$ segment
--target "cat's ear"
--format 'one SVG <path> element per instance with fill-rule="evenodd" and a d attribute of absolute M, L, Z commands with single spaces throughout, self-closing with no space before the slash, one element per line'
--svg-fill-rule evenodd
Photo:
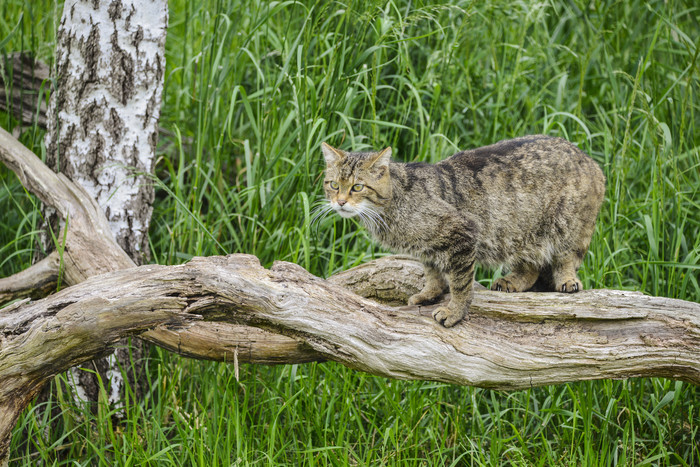
<path fill-rule="evenodd" d="M 330 166 L 334 164 L 339 160 L 344 159 L 346 156 L 343 150 L 334 148 L 326 143 L 322 142 L 321 146 L 324 157 L 327 165 Z"/>
<path fill-rule="evenodd" d="M 388 147 L 372 155 L 371 164 L 370 162 L 369 167 L 377 167 L 388 166 L 391 158 L 392 152 L 391 147 Z"/>

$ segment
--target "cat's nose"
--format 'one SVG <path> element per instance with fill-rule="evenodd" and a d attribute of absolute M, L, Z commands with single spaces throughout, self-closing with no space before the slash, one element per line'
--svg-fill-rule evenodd
<path fill-rule="evenodd" d="M 343 199 L 338 199 L 338 203 L 341 207 L 347 203 L 347 200 Z"/>

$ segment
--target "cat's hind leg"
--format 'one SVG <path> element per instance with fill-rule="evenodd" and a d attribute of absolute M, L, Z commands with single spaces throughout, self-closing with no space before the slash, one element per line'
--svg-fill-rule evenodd
<path fill-rule="evenodd" d="M 510 273 L 503 277 L 494 280 L 491 286 L 491 290 L 509 292 L 521 292 L 529 290 L 534 285 L 538 278 L 539 274 L 539 269 L 532 265 L 527 264 L 517 266 Z"/>
<path fill-rule="evenodd" d="M 422 290 L 418 293 L 411 296 L 408 301 L 408 305 L 417 305 L 432 302 L 441 296 L 445 291 L 447 289 L 448 285 L 443 273 L 437 270 L 430 265 L 424 263 L 425 277 L 425 284 Z"/>
<path fill-rule="evenodd" d="M 570 239 L 565 243 L 570 246 L 554 253 L 552 260 L 551 267 L 553 286 L 555 291 L 567 293 L 573 293 L 583 290 L 582 284 L 577 275 L 577 271 L 582 263 L 590 244 L 592 236 L 595 230 L 595 220 L 601 203 L 603 199 L 604 188 L 604 180 L 591 184 L 591 192 L 588 196 L 589 204 L 577 205 L 577 211 L 572 213 L 581 221 L 570 228 Z"/>
<path fill-rule="evenodd" d="M 555 291 L 567 293 L 573 293 L 583 290 L 582 284 L 577 275 L 577 271 L 582 261 L 582 255 L 571 252 L 567 254 L 555 259 L 552 266 L 552 277 Z"/>

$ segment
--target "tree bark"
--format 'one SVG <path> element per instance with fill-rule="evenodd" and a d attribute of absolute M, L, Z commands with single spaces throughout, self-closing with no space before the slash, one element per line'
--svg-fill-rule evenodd
<path fill-rule="evenodd" d="M 156 148 L 165 63 L 164 46 L 167 29 L 167 4 L 164 0 L 95 2 L 87 0 L 73 0 L 66 2 L 58 31 L 56 54 L 56 87 L 51 96 L 46 140 L 48 165 L 84 187 L 103 209 L 118 243 L 139 265 L 148 250 L 148 233 L 154 190 L 146 174 L 152 173 Z"/>
<path fill-rule="evenodd" d="M 50 76 L 49 66 L 27 53 L 23 52 L 16 52 L 5 57 L 5 70 L 9 79 L 5 82 L 0 75 L 0 110 L 10 113 L 23 125 L 36 125 L 43 129 L 47 129 L 47 112 L 46 97 L 50 90 L 47 81 Z M 175 143 L 171 141 L 160 141 L 159 152 L 165 153 L 177 150 Z M 186 153 L 192 145 L 192 137 L 181 135 L 178 143 Z M 159 141 L 164 135 L 169 139 L 173 139 L 174 133 L 162 127 L 158 127 Z"/>
<path fill-rule="evenodd" d="M 65 3 L 57 34 L 55 88 L 51 95 L 48 112 L 46 141 L 48 165 L 82 186 L 104 211 L 116 241 L 136 264 L 143 263 L 148 254 L 148 235 L 154 191 L 147 174 L 151 173 L 154 165 L 165 63 L 164 46 L 167 29 L 167 4 L 166 0 L 96 2 L 88 0 L 72 0 Z M 144 349 L 140 341 L 130 349 L 126 341 L 107 359 L 91 362 L 91 372 L 72 370 L 77 399 L 95 402 L 99 395 L 99 381 L 106 383 L 110 404 L 120 404 L 124 383 L 120 367 L 125 368 L 133 390 L 139 395 L 141 365 Z"/>

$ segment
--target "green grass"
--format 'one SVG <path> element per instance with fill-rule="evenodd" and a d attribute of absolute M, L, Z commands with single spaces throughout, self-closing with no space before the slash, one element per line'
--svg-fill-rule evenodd
<path fill-rule="evenodd" d="M 162 127 L 156 170 L 157 195 L 151 229 L 152 260 L 173 265 L 195 256 L 243 252 L 256 254 L 266 266 L 279 259 L 297 263 L 323 277 L 383 254 L 354 222 L 330 217 L 318 227 L 308 221 L 320 197 L 321 140 L 352 150 L 391 145 L 398 159 L 436 161 L 458 150 L 530 133 L 557 134 L 577 143 L 602 165 L 609 185 L 593 241 L 580 274 L 585 287 L 629 289 L 700 302 L 700 137 L 696 115 L 700 108 L 700 8 L 692 2 L 513 2 L 509 1 L 424 3 L 401 1 L 295 2 L 171 1 Z M 65 394 L 49 403 L 55 412 L 30 409 L 21 417 L 12 443 L 12 464 L 143 465 L 686 465 L 700 465 L 700 399 L 696 386 L 664 379 L 583 382 L 508 393 L 425 382 L 402 382 L 373 377 L 330 363 L 273 367 L 241 366 L 238 382 L 230 365 L 193 361 L 154 348 L 149 359 L 149 392 L 143 401 L 127 401 L 125 422 L 113 425 L 107 407 L 91 415 Z M 36 204 L 4 167 L 0 171 L 0 268 L 6 276 L 30 264 L 39 217 Z M 15 30 L 4 51 L 28 48 L 50 61 L 59 9 L 51 2 L 8 0 L 0 8 L 0 39 Z M 26 127 L 20 139 L 42 155 L 41 130 Z M 4 129 L 17 125 L 8 115 L 0 115 Z M 479 279 L 488 284 L 492 271 L 477 271 Z M 54 412 L 58 428 L 45 431 Z"/>

